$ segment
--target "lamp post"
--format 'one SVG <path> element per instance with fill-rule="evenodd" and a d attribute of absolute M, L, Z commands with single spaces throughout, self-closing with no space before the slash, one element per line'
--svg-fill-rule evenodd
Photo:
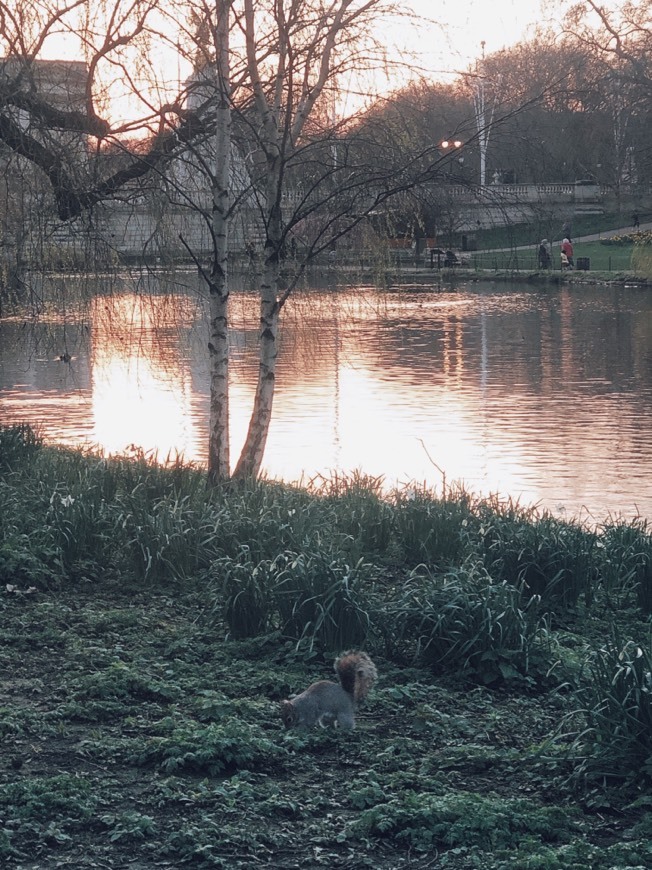
<path fill-rule="evenodd" d="M 463 143 L 460 139 L 453 140 L 443 139 L 438 147 L 445 152 L 448 151 L 456 151 L 462 148 Z M 460 166 L 462 166 L 464 162 L 464 156 L 457 157 Z M 449 162 L 449 178 L 452 174 L 451 165 Z"/>
<path fill-rule="evenodd" d="M 444 200 L 447 204 L 448 220 L 448 242 L 450 248 L 453 244 L 454 214 L 454 191 L 450 188 L 447 195 Z M 462 140 L 456 139 L 453 140 L 445 139 L 439 143 L 439 147 L 442 152 L 449 152 L 453 155 L 455 152 L 459 152 L 463 145 Z M 448 164 L 448 184 L 451 185 L 452 181 L 452 156 Z M 460 168 L 464 165 L 464 157 L 461 155 L 456 158 Z"/>

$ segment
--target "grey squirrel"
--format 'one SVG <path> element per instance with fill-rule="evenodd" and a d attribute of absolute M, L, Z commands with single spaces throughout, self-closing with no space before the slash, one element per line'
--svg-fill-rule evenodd
<path fill-rule="evenodd" d="M 354 715 L 358 704 L 366 699 L 377 677 L 376 667 L 366 653 L 359 651 L 349 651 L 339 656 L 335 662 L 334 667 L 339 679 L 339 683 L 323 680 L 314 683 L 296 697 L 281 702 L 281 716 L 286 729 L 295 726 L 311 728 L 318 724 L 323 727 L 336 723 L 339 727 L 350 730 L 355 727 Z"/>

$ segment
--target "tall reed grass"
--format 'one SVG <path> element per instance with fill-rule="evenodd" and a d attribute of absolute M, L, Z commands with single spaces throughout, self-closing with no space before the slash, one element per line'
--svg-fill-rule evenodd
<path fill-rule="evenodd" d="M 593 653 L 589 663 L 589 678 L 580 689 L 579 696 L 585 706 L 582 711 L 587 727 L 577 735 L 571 748 L 577 763 L 573 776 L 582 780 L 607 782 L 644 779 L 652 783 L 652 634 L 645 643 L 625 642 L 615 635 L 608 644 Z"/>
<path fill-rule="evenodd" d="M 652 546 L 646 524 L 612 524 L 597 533 L 508 501 L 474 498 L 462 489 L 448 488 L 443 496 L 416 487 L 383 495 L 381 480 L 356 474 L 315 482 L 307 489 L 264 481 L 234 482 L 210 489 L 201 470 L 177 461 L 165 469 L 146 456 L 111 459 L 43 446 L 29 428 L 0 429 L 0 581 L 44 586 L 110 577 L 126 585 L 184 585 L 203 590 L 207 619 L 222 632 L 238 638 L 274 631 L 295 643 L 332 649 L 362 644 L 375 645 L 399 660 L 426 661 L 437 669 L 454 669 L 477 681 L 528 681 L 542 675 L 550 662 L 545 642 L 549 615 L 581 604 L 590 610 L 595 600 L 631 603 L 650 613 Z"/>
<path fill-rule="evenodd" d="M 393 527 L 398 546 L 405 561 L 412 566 L 422 563 L 443 568 L 458 564 L 468 555 L 470 536 L 478 527 L 474 501 L 466 491 L 459 487 L 447 489 L 442 498 L 435 498 L 432 492 L 424 487 L 413 487 L 394 491 L 392 498 L 394 521 Z"/>
<path fill-rule="evenodd" d="M 600 538 L 599 567 L 605 592 L 614 607 L 630 606 L 635 603 L 646 615 L 652 615 L 652 535 L 647 520 L 639 519 L 627 523 L 617 519 L 604 524 Z"/>
<path fill-rule="evenodd" d="M 536 594 L 547 607 L 566 607 L 574 605 L 582 598 L 587 605 L 591 605 L 599 580 L 598 561 L 596 557 L 597 535 L 577 525 L 558 519 L 546 513 L 540 515 L 535 509 L 525 509 L 511 502 L 499 503 L 488 501 L 479 506 L 479 546 L 485 568 L 494 581 L 512 584 L 521 590 L 526 601 Z"/>
<path fill-rule="evenodd" d="M 253 561 L 247 548 L 243 548 L 239 558 L 225 557 L 214 564 L 213 616 L 221 616 L 232 637 L 241 638 L 277 631 L 285 637 L 327 650 L 336 650 L 355 645 L 364 645 L 370 629 L 370 619 L 366 603 L 373 572 L 373 567 L 361 561 L 351 566 L 341 557 L 323 552 L 283 552 L 271 560 Z"/>
<path fill-rule="evenodd" d="M 393 599 L 387 603 L 387 617 L 383 622 L 388 655 L 394 658 L 401 655 L 427 663 L 437 671 L 453 670 L 470 679 L 489 685 L 499 683 L 528 683 L 533 685 L 544 676 L 553 663 L 549 654 L 547 620 L 540 610 L 539 598 L 533 597 L 524 606 L 519 588 L 506 582 L 494 583 L 481 564 L 475 563 L 442 573 L 432 573 L 423 566 L 412 573 L 398 589 Z"/>

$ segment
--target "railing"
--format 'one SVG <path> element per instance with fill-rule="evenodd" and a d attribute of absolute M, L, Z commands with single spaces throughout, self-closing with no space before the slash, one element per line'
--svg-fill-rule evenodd
<path fill-rule="evenodd" d="M 521 203 L 557 200 L 564 200 L 576 202 L 598 202 L 618 194 L 623 198 L 652 194 L 652 186 L 647 184 L 643 185 L 623 184 L 616 190 L 611 186 L 595 184 L 570 183 L 516 184 L 493 184 L 471 187 L 456 185 L 441 188 L 451 197 L 477 202 L 492 203 Z"/>
<path fill-rule="evenodd" d="M 461 186 L 453 186 L 445 190 L 454 198 L 478 201 L 503 203 L 510 202 L 534 202 L 546 200 L 564 199 L 578 201 L 597 201 L 604 195 L 603 191 L 598 185 L 592 186 L 581 186 L 570 183 L 556 183 L 552 184 L 499 184 L 473 188 Z"/>

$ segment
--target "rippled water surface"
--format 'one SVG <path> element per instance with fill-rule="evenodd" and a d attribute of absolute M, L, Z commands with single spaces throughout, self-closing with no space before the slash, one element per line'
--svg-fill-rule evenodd
<path fill-rule="evenodd" d="M 388 485 L 418 481 L 434 486 L 459 481 L 478 494 L 498 493 L 571 515 L 602 520 L 608 515 L 652 517 L 652 496 L 649 491 L 652 442 L 652 291 L 638 288 L 591 288 L 532 290 L 477 283 L 442 292 L 418 287 L 382 292 L 361 288 L 304 291 L 290 300 L 285 316 L 273 422 L 267 447 L 265 469 L 268 475 L 293 481 L 358 469 L 384 478 Z M 63 307 L 62 285 L 52 290 L 53 301 L 36 320 L 26 315 L 0 320 L 0 419 L 36 423 L 46 438 L 74 445 L 90 443 L 113 453 L 135 446 L 164 455 L 178 450 L 191 460 L 205 461 L 208 389 L 203 305 L 190 291 L 172 296 L 145 293 L 125 280 L 118 292 L 105 291 L 78 308 Z M 232 436 L 235 455 L 247 429 L 255 374 L 256 303 L 253 295 L 233 295 Z"/>

